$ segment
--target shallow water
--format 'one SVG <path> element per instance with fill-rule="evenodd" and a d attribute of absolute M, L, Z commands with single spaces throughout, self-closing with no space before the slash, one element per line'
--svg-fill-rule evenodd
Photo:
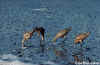
<path fill-rule="evenodd" d="M 26 63 L 30 63 L 34 65 L 36 64 L 37 65 L 41 64 L 46 65 L 61 65 L 68 64 L 70 62 L 74 62 L 73 59 L 72 54 L 76 54 L 81 52 L 80 47 L 80 45 L 75 45 L 77 46 L 73 47 L 73 41 L 76 35 L 82 32 L 91 32 L 90 36 L 85 40 L 84 39 L 83 45 L 84 49 L 83 54 L 85 57 L 89 57 L 91 60 L 92 61 L 100 61 L 100 55 L 99 57 L 100 51 L 100 46 L 99 48 L 100 42 L 100 28 L 99 30 L 100 21 L 99 23 L 100 17 L 100 7 L 99 0 L 82 0 L 84 1 L 76 0 L 26 0 L 28 1 L 22 0 L 9 0 L 11 1 L 5 0 L 0 0 L 0 60 L 5 61 L 15 61 L 15 60 L 7 57 L 7 59 L 2 59 L 2 56 L 11 54 L 13 58 L 13 55 L 19 58 L 14 58 L 19 61 L 17 62 L 19 63 L 21 62 Z M 24 43 L 26 44 L 25 45 L 33 46 L 30 48 L 28 48 L 24 50 L 21 49 L 21 41 L 23 37 L 23 32 L 31 31 L 32 29 L 33 28 L 37 26 L 41 26 L 45 28 L 46 29 L 46 33 L 45 37 L 46 41 L 44 43 L 46 44 L 46 48 L 50 47 L 50 49 L 49 50 L 45 50 L 45 52 L 44 56 L 40 49 L 40 39 L 36 33 L 33 37 L 31 37 L 33 38 Z M 57 42 L 55 46 L 58 50 L 64 50 L 59 46 L 63 44 L 64 44 L 64 48 L 67 49 L 67 53 L 66 54 L 67 56 L 65 60 L 60 59 L 62 58 L 56 59 L 56 57 L 52 46 L 52 42 L 50 42 L 55 35 L 58 31 L 68 27 L 72 26 L 72 30 L 66 37 L 68 38 L 63 42 L 62 43 L 63 39 L 61 39 L 57 40 Z M 24 55 L 20 57 L 20 53 L 24 54 Z M 86 59 L 85 61 L 87 61 Z M 63 62 L 64 61 L 66 62 Z"/>

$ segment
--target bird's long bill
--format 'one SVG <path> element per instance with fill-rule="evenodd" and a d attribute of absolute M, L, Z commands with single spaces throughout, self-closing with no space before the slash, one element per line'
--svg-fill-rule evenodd
<path fill-rule="evenodd" d="M 43 35 L 41 36 L 42 40 L 44 40 L 44 36 Z"/>
<path fill-rule="evenodd" d="M 44 32 L 40 32 L 41 34 L 42 40 L 45 40 L 44 36 Z"/>

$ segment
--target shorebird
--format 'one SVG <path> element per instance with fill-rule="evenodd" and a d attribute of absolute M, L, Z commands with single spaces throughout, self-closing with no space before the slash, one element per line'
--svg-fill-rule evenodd
<path fill-rule="evenodd" d="M 32 37 L 34 31 L 30 32 L 25 32 L 23 36 L 22 43 L 22 48 L 27 48 L 24 46 L 24 42 Z"/>
<path fill-rule="evenodd" d="M 75 44 L 80 43 L 82 43 L 84 39 L 85 39 L 89 36 L 90 32 L 85 32 L 87 33 L 82 33 L 76 36 L 75 40 L 74 41 Z"/>
<path fill-rule="evenodd" d="M 44 40 L 44 35 L 45 29 L 42 27 L 37 27 L 33 29 L 32 32 L 25 32 L 23 36 L 22 43 L 22 48 L 27 48 L 24 46 L 24 42 L 32 37 L 34 32 L 37 32 L 39 35 L 40 37 L 40 33 L 42 38 L 40 39 Z"/>
<path fill-rule="evenodd" d="M 58 32 L 52 41 L 55 42 L 57 42 L 55 41 L 59 38 L 64 38 L 65 36 L 66 35 L 67 35 L 70 30 L 71 32 L 72 27 L 68 27 L 70 28 L 66 28 Z"/>
<path fill-rule="evenodd" d="M 43 27 L 36 27 L 34 30 L 34 32 L 37 32 L 40 37 L 40 33 L 41 35 L 41 39 L 44 40 L 44 36 L 45 30 Z"/>

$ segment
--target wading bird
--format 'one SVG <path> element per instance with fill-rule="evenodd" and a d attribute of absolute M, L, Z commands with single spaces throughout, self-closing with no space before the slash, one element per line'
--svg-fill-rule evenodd
<path fill-rule="evenodd" d="M 82 43 L 84 39 L 85 39 L 89 36 L 90 32 L 85 32 L 87 33 L 82 33 L 76 36 L 75 40 L 74 41 L 75 44 L 80 43 Z"/>
<path fill-rule="evenodd" d="M 52 41 L 55 42 L 57 42 L 55 41 L 59 38 L 64 38 L 65 36 L 66 35 L 67 35 L 70 30 L 71 32 L 72 27 L 68 27 L 70 28 L 65 28 L 65 29 L 58 32 Z"/>
<path fill-rule="evenodd" d="M 22 43 L 22 48 L 27 48 L 24 46 L 24 42 L 32 37 L 34 32 L 37 32 L 39 35 L 40 37 L 40 33 L 43 41 L 44 39 L 44 35 L 45 29 L 42 27 L 37 27 L 33 29 L 32 32 L 25 32 L 23 36 Z"/>

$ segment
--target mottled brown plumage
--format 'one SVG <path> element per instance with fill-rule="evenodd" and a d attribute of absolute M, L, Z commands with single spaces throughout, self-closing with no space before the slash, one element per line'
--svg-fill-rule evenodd
<path fill-rule="evenodd" d="M 68 27 L 70 28 L 65 28 L 65 29 L 58 32 L 52 41 L 55 42 L 57 42 L 55 41 L 59 38 L 64 38 L 64 36 L 68 34 L 69 31 L 71 31 L 72 27 Z"/>
<path fill-rule="evenodd" d="M 79 43 L 83 43 L 81 42 L 88 37 L 90 33 L 91 32 L 85 32 L 87 33 L 82 33 L 76 36 L 75 40 L 74 41 L 75 44 Z"/>

